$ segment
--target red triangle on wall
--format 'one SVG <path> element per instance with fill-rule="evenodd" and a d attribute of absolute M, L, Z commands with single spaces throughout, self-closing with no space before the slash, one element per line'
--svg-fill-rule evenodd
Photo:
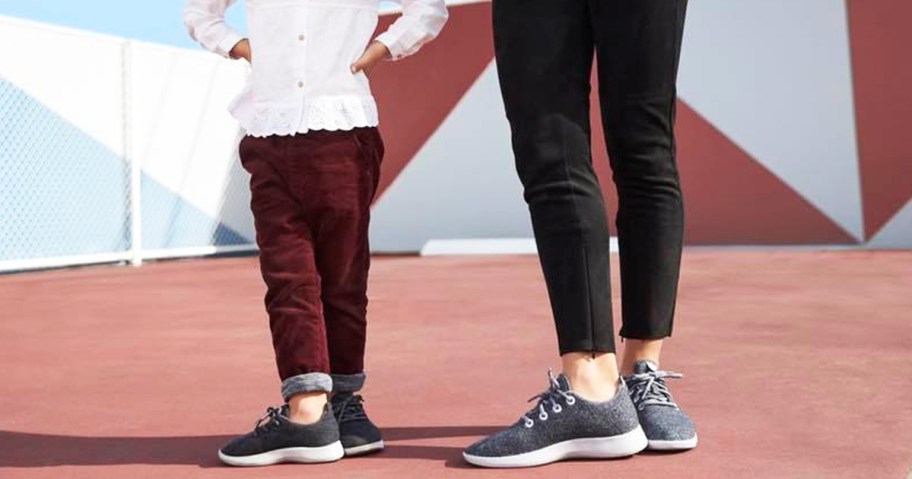
<path fill-rule="evenodd" d="M 912 3 L 907 0 L 848 0 L 847 5 L 849 23 L 862 194 L 866 238 L 873 237 L 912 197 L 912 144 L 909 140 L 912 111 L 912 62 L 908 61 L 909 47 L 912 43 L 912 30 L 908 25 L 912 12 Z"/>
<path fill-rule="evenodd" d="M 371 87 L 379 106 L 381 127 L 386 149 L 380 184 L 377 197 L 383 193 L 441 124 L 468 90 L 494 58 L 490 2 L 449 7 L 449 20 L 439 37 L 422 48 L 417 54 L 396 62 L 379 66 L 371 75 Z M 399 15 L 389 15 L 381 18 L 377 31 L 384 31 Z"/>
<path fill-rule="evenodd" d="M 690 244 L 852 244 L 858 242 L 849 234 L 734 143 L 684 102 L 678 101 L 676 131 L 678 162 L 684 196 L 685 212 L 685 240 Z M 593 108 L 593 156 L 608 206 L 610 218 L 615 218 L 617 201 L 611 176 L 597 108 Z"/>

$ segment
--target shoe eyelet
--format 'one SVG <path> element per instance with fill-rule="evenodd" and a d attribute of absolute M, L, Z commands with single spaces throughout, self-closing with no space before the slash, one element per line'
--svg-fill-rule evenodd
<path fill-rule="evenodd" d="M 529 419 L 525 419 L 527 420 L 524 423 L 524 427 L 528 429 L 533 427 L 535 422 Z"/>
<path fill-rule="evenodd" d="M 548 418 L 549 417 L 547 413 L 546 412 L 542 412 L 539 416 L 539 419 L 543 421 L 546 421 Z"/>
<path fill-rule="evenodd" d="M 559 404 L 554 404 L 554 406 L 552 408 L 552 412 L 555 413 L 561 413 L 563 409 L 561 405 Z"/>
<path fill-rule="evenodd" d="M 576 398 L 573 396 L 568 396 L 566 400 L 567 404 L 571 406 L 575 404 L 576 402 Z"/>

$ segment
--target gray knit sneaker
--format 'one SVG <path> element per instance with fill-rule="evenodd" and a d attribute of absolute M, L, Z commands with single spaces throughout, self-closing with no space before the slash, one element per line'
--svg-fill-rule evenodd
<path fill-rule="evenodd" d="M 339 425 L 340 437 L 346 456 L 354 456 L 367 454 L 384 450 L 384 444 L 380 431 L 367 415 L 364 409 L 362 395 L 350 392 L 335 393 L 330 401 L 335 418 Z"/>
<path fill-rule="evenodd" d="M 684 376 L 678 373 L 662 371 L 651 361 L 641 360 L 634 364 L 634 374 L 624 377 L 637 411 L 640 423 L 649 441 L 649 449 L 670 451 L 691 449 L 696 447 L 698 440 L 694 425 L 690 419 L 673 400 L 672 396 L 665 383 L 664 378 L 679 378 Z"/>
<path fill-rule="evenodd" d="M 304 425 L 294 423 L 288 419 L 288 405 L 280 407 L 270 407 L 265 414 L 256 424 L 253 431 L 232 441 L 218 452 L 218 456 L 223 463 L 233 466 L 263 466 L 281 463 L 318 463 L 335 461 L 343 457 L 343 448 L 339 438 L 339 430 L 330 408 L 326 407 L 320 420 L 314 424 Z"/>
<path fill-rule="evenodd" d="M 571 390 L 567 379 L 563 374 L 556 378 L 549 372 L 549 389 L 530 400 L 538 399 L 537 405 L 518 420 L 515 424 L 468 447 L 464 453 L 465 460 L 473 465 L 485 467 L 523 467 L 536 466 L 571 458 L 610 458 L 630 456 L 646 448 L 647 440 L 637 421 L 636 410 L 623 383 L 620 384 L 616 396 L 608 401 L 596 403 L 583 399 Z"/>

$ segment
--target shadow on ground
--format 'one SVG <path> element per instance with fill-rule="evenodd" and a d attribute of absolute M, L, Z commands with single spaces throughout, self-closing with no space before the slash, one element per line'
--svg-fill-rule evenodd
<path fill-rule="evenodd" d="M 99 437 L 54 435 L 0 430 L 0 467 L 29 468 L 60 466 L 117 465 L 142 464 L 153 465 L 197 465 L 201 467 L 221 467 L 215 451 L 235 436 L 223 435 L 179 437 Z M 397 427 L 384 429 L 384 440 L 389 443 L 385 452 L 363 458 L 372 460 L 393 459 L 423 459 L 443 461 L 449 467 L 462 467 L 461 448 L 455 447 L 394 444 L 398 441 L 441 438 L 483 436 L 495 432 L 498 428 L 487 426 L 436 426 L 432 427 Z"/>

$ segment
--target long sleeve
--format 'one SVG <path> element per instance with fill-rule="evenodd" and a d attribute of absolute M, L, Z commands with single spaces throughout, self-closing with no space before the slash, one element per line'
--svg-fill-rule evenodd
<path fill-rule="evenodd" d="M 245 37 L 226 23 L 224 16 L 226 9 L 236 0 L 186 0 L 183 12 L 183 21 L 189 32 L 191 37 L 208 50 L 228 58 L 231 49 Z"/>
<path fill-rule="evenodd" d="M 398 60 L 416 52 L 425 44 L 431 41 L 439 34 L 447 20 L 448 16 L 445 0 L 400 0 L 403 7 L 402 15 L 383 33 L 375 38 L 389 49 L 392 60 Z"/>

